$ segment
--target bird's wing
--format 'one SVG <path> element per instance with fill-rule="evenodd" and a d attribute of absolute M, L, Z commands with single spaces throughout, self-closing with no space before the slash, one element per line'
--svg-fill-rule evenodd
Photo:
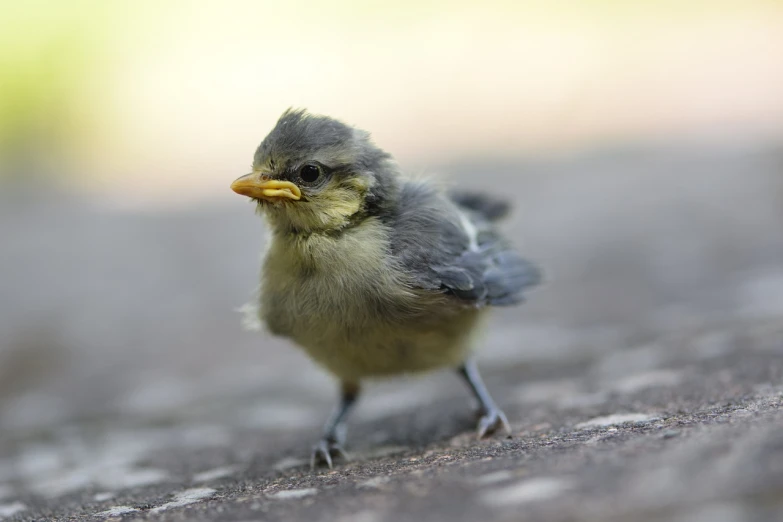
<path fill-rule="evenodd" d="M 508 242 L 491 225 L 488 218 L 468 208 L 461 208 L 425 184 L 408 183 L 403 186 L 399 205 L 392 228 L 391 245 L 392 254 L 413 279 L 415 285 L 424 289 L 447 292 L 465 302 L 477 305 L 510 305 L 523 301 L 523 290 L 538 283 L 540 279 L 539 270 L 531 263 L 521 258 Z"/>

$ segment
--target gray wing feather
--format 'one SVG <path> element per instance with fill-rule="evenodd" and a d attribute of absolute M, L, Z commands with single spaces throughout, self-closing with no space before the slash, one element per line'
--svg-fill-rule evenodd
<path fill-rule="evenodd" d="M 459 207 L 426 185 L 409 183 L 403 187 L 397 212 L 391 225 L 392 232 L 391 243 L 392 254 L 413 278 L 415 284 L 421 288 L 446 292 L 466 302 L 481 306 L 486 304 L 499 306 L 510 305 L 523 301 L 523 290 L 540 282 L 540 272 L 533 264 L 520 257 L 510 244 L 492 226 L 489 218 L 470 208 Z M 461 223 L 466 217 L 478 232 L 473 242 Z"/>

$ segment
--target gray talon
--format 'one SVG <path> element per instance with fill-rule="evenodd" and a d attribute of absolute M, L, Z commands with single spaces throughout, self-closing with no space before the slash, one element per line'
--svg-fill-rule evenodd
<path fill-rule="evenodd" d="M 311 456 L 311 469 L 315 469 L 319 464 L 324 463 L 331 469 L 333 468 L 333 458 L 338 457 L 348 461 L 348 456 L 339 443 L 325 439 L 321 439 L 313 448 Z"/>
<path fill-rule="evenodd" d="M 477 429 L 478 438 L 480 439 L 495 432 L 502 427 L 507 435 L 511 436 L 511 428 L 505 415 L 496 405 L 486 388 L 481 378 L 475 363 L 474 359 L 468 359 L 458 370 L 461 375 L 470 388 L 480 405 L 481 416 Z"/>
<path fill-rule="evenodd" d="M 498 409 L 493 409 L 483 415 L 479 421 L 478 428 L 478 438 L 481 439 L 492 434 L 501 428 L 505 431 L 507 435 L 511 435 L 511 429 L 508 421 L 504 413 Z"/>

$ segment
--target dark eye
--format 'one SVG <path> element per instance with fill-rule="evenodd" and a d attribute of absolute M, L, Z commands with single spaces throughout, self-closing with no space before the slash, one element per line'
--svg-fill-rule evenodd
<path fill-rule="evenodd" d="M 314 165 L 304 165 L 299 172 L 299 176 L 302 181 L 306 183 L 314 183 L 320 178 L 321 174 L 321 170 L 318 166 Z"/>

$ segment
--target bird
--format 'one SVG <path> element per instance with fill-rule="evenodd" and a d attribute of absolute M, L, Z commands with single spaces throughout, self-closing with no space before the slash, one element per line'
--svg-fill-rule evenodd
<path fill-rule="evenodd" d="M 484 385 L 476 364 L 475 339 L 488 309 L 522 303 L 525 291 L 541 282 L 541 272 L 537 265 L 521 257 L 508 239 L 499 232 L 495 223 L 508 213 L 510 205 L 504 200 L 476 191 L 449 192 L 431 181 L 404 176 L 392 155 L 377 146 L 368 132 L 326 116 L 292 108 L 285 111 L 254 153 L 251 172 L 233 181 L 230 189 L 255 201 L 258 213 L 264 215 L 269 231 L 256 297 L 245 309 L 250 318 L 274 335 L 288 338 L 339 381 L 339 403 L 324 425 L 322 436 L 312 448 L 310 466 L 333 466 L 333 459 L 345 459 L 346 419 L 358 400 L 363 383 L 369 380 L 448 368 L 461 376 L 480 405 L 477 434 L 480 439 L 502 429 L 511 434 L 509 422 Z"/>

